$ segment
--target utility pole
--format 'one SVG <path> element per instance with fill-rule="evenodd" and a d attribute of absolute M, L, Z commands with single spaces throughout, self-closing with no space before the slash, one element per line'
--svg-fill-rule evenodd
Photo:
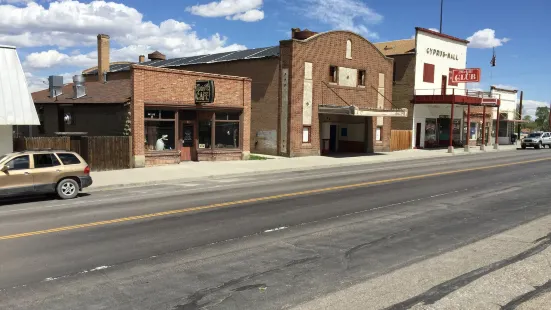
<path fill-rule="evenodd" d="M 441 4 L 440 17 L 440 25 L 439 32 L 442 33 L 442 25 L 443 9 L 443 1 L 445 0 L 441 0 Z"/>
<path fill-rule="evenodd" d="M 523 101 L 523 91 L 521 91 L 520 95 L 519 112 L 518 111 L 519 117 L 519 121 L 523 120 L 522 119 L 522 115 Z M 517 139 L 519 139 L 520 141 L 521 129 L 521 123 L 519 122 L 517 130 L 518 134 Z"/>

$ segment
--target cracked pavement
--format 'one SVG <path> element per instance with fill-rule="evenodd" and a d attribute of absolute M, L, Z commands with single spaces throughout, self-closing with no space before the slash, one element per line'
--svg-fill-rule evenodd
<path fill-rule="evenodd" d="M 69 202 L 41 198 L 10 200 L 0 206 L 0 237 L 93 222 L 108 222 L 100 225 L 0 240 L 0 309 L 388 309 L 540 309 L 550 302 L 551 206 L 548 195 L 551 151 L 522 151 L 314 170 L 278 174 L 207 179 L 190 184 L 171 184 L 91 193 Z M 170 211 L 214 204 L 220 207 L 175 214 Z M 136 216 L 155 213 L 167 215 L 142 218 Z M 447 174 L 438 172 L 471 169 L 479 169 Z M 110 222 L 118 217 L 132 220 Z M 313 192 L 330 186 L 336 189 Z M 301 191 L 306 194 L 286 196 Z M 226 202 L 246 201 L 231 205 Z M 504 166 L 482 169 L 494 165 Z"/>

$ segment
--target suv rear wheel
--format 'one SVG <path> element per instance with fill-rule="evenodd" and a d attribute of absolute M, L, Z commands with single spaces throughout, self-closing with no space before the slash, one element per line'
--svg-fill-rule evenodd
<path fill-rule="evenodd" d="M 79 186 L 77 182 L 75 180 L 71 179 L 62 179 L 58 184 L 56 188 L 57 195 L 62 199 L 71 199 L 75 198 L 78 194 L 79 190 Z"/>

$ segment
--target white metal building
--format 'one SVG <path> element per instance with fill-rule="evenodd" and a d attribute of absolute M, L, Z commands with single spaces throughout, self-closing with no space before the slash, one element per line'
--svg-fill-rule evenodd
<path fill-rule="evenodd" d="M 39 125 L 40 123 L 26 80 L 24 72 L 15 47 L 9 46 L 0 46 L 0 155 L 13 151 L 13 125 Z"/>

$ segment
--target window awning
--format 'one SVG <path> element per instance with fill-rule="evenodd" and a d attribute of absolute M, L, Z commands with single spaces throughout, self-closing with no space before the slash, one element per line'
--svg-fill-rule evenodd
<path fill-rule="evenodd" d="M 15 47 L 0 45 L 0 125 L 38 125 L 40 124 L 34 103 L 32 99 L 20 61 Z"/>
<path fill-rule="evenodd" d="M 386 117 L 407 117 L 409 111 L 405 108 L 401 109 L 386 109 L 364 108 L 359 108 L 355 106 L 347 106 L 325 105 L 320 105 L 318 111 L 322 114 L 335 114 L 355 116 L 363 116 Z"/>

